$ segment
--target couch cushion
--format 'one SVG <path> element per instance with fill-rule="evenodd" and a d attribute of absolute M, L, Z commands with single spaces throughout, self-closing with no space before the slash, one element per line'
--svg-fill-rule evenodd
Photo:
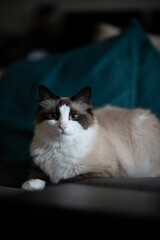
<path fill-rule="evenodd" d="M 147 191 L 153 191 L 160 192 L 160 177 L 156 177 L 150 178 L 152 177 L 146 178 L 126 178 L 124 177 L 112 178 L 108 177 L 110 178 L 95 178 L 77 181 L 80 184 L 104 187 L 126 189 L 140 190 Z"/>

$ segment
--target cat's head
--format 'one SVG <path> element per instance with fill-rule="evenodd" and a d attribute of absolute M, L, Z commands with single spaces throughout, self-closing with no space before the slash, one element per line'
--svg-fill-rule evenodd
<path fill-rule="evenodd" d="M 44 126 L 46 131 L 48 131 L 52 134 L 56 135 L 71 136 L 77 133 L 83 132 L 93 125 L 95 119 L 93 114 L 93 110 L 92 106 L 90 102 L 91 94 L 91 87 L 86 87 L 80 90 L 76 95 L 69 97 L 61 97 L 54 94 L 53 92 L 43 85 L 39 85 L 39 107 L 36 114 L 36 125 L 40 124 Z"/>

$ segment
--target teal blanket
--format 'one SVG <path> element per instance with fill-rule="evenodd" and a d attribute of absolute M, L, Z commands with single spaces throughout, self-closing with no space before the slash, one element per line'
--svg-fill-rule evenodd
<path fill-rule="evenodd" d="M 128 27 L 124 29 L 121 35 L 98 43 L 94 43 L 81 48 L 70 51 L 62 54 L 50 55 L 45 59 L 38 61 L 25 60 L 17 63 L 10 66 L 5 76 L 0 83 L 0 94 L 1 98 L 0 105 L 0 130 L 1 134 L 0 143 L 0 163 L 11 164 L 21 164 L 19 165 L 29 164 L 31 160 L 29 154 L 29 146 L 33 135 L 34 123 L 34 116 L 37 108 L 38 92 L 38 88 L 39 84 L 43 84 L 49 87 L 58 95 L 68 96 L 73 95 L 78 91 L 85 86 L 91 86 L 93 91 L 92 102 L 95 107 L 101 106 L 105 104 L 110 104 L 128 108 L 140 107 L 149 108 L 160 118 L 160 53 L 153 47 L 145 33 L 136 21 L 133 21 Z"/>

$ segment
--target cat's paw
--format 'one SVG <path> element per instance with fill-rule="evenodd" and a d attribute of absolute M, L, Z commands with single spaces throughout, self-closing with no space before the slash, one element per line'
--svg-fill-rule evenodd
<path fill-rule="evenodd" d="M 29 191 L 42 190 L 45 188 L 45 183 L 46 185 L 45 181 L 44 181 L 40 179 L 31 179 L 27 181 L 22 184 L 22 189 L 29 190 Z"/>

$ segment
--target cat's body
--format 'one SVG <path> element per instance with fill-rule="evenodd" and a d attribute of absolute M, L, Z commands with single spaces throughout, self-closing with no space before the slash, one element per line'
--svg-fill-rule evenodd
<path fill-rule="evenodd" d="M 93 110 L 89 102 L 90 94 L 90 89 L 86 88 L 82 90 L 76 95 L 70 98 L 61 98 L 56 96 L 47 89 L 42 86 L 40 92 L 40 106 L 36 115 L 36 123 L 34 135 L 30 150 L 34 163 L 47 175 L 52 183 L 57 183 L 62 180 L 73 178 L 80 175 L 90 174 L 94 177 L 117 177 L 121 176 L 136 177 L 151 177 L 160 176 L 160 124 L 157 118 L 147 110 L 139 109 L 131 110 L 107 106 Z M 32 178 L 25 182 L 22 187 L 29 190 L 42 189 L 45 187 L 45 180 L 34 179 Z"/>

